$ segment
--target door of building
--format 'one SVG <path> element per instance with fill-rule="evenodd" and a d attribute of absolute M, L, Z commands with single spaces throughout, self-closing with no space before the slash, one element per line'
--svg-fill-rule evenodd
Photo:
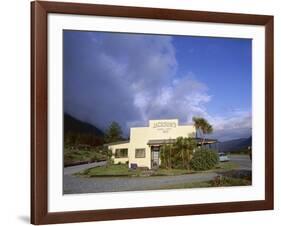
<path fill-rule="evenodd" d="M 154 169 L 159 167 L 160 150 L 160 147 L 158 146 L 152 146 L 151 149 L 151 168 L 153 168 Z"/>

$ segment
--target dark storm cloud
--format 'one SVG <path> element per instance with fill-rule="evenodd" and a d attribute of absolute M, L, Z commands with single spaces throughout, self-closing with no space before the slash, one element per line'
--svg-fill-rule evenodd
<path fill-rule="evenodd" d="M 151 36 L 130 36 L 119 34 L 112 35 L 112 34 L 89 33 L 85 32 L 79 33 L 64 31 L 64 103 L 65 111 L 80 119 L 90 122 L 103 129 L 113 120 L 117 121 L 125 128 L 132 122 L 138 121 L 142 118 L 140 111 L 136 105 L 135 94 L 144 92 L 142 90 L 150 90 L 148 95 L 155 95 L 158 87 L 167 82 L 170 76 L 172 76 L 176 67 L 176 61 L 174 56 L 170 38 L 166 37 L 159 38 Z"/>

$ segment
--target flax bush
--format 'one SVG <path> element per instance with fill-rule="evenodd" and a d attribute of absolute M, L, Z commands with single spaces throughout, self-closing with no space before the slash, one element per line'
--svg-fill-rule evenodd
<path fill-rule="evenodd" d="M 201 171 L 208 170 L 213 168 L 218 164 L 219 160 L 218 154 L 213 150 L 203 149 L 199 149 L 195 151 L 195 152 L 192 159 L 191 158 L 190 164 L 191 168 L 196 171 Z"/>

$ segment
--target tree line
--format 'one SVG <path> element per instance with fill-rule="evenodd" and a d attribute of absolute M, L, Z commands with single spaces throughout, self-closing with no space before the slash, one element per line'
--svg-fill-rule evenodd
<path fill-rule="evenodd" d="M 80 145 L 99 146 L 104 144 L 105 143 L 109 143 L 124 140 L 123 135 L 122 137 L 123 133 L 121 127 L 117 122 L 113 121 L 106 130 L 104 134 L 102 135 L 98 135 L 90 133 L 82 133 L 70 131 L 64 134 L 64 142 L 65 146 L 76 146 Z"/>

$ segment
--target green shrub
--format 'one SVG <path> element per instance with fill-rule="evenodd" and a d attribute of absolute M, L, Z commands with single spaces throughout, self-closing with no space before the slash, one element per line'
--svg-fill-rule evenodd
<path fill-rule="evenodd" d="M 240 186 L 251 185 L 251 181 L 250 180 L 246 180 L 241 178 L 236 178 L 221 176 L 217 176 L 211 181 L 211 185 L 214 187 L 225 186 Z"/>
<path fill-rule="evenodd" d="M 208 170 L 214 168 L 217 163 L 218 165 L 219 159 L 218 155 L 215 151 L 211 150 L 201 149 L 199 149 L 195 151 L 195 152 L 192 159 L 191 160 L 190 165 L 193 170 L 198 171 Z"/>

